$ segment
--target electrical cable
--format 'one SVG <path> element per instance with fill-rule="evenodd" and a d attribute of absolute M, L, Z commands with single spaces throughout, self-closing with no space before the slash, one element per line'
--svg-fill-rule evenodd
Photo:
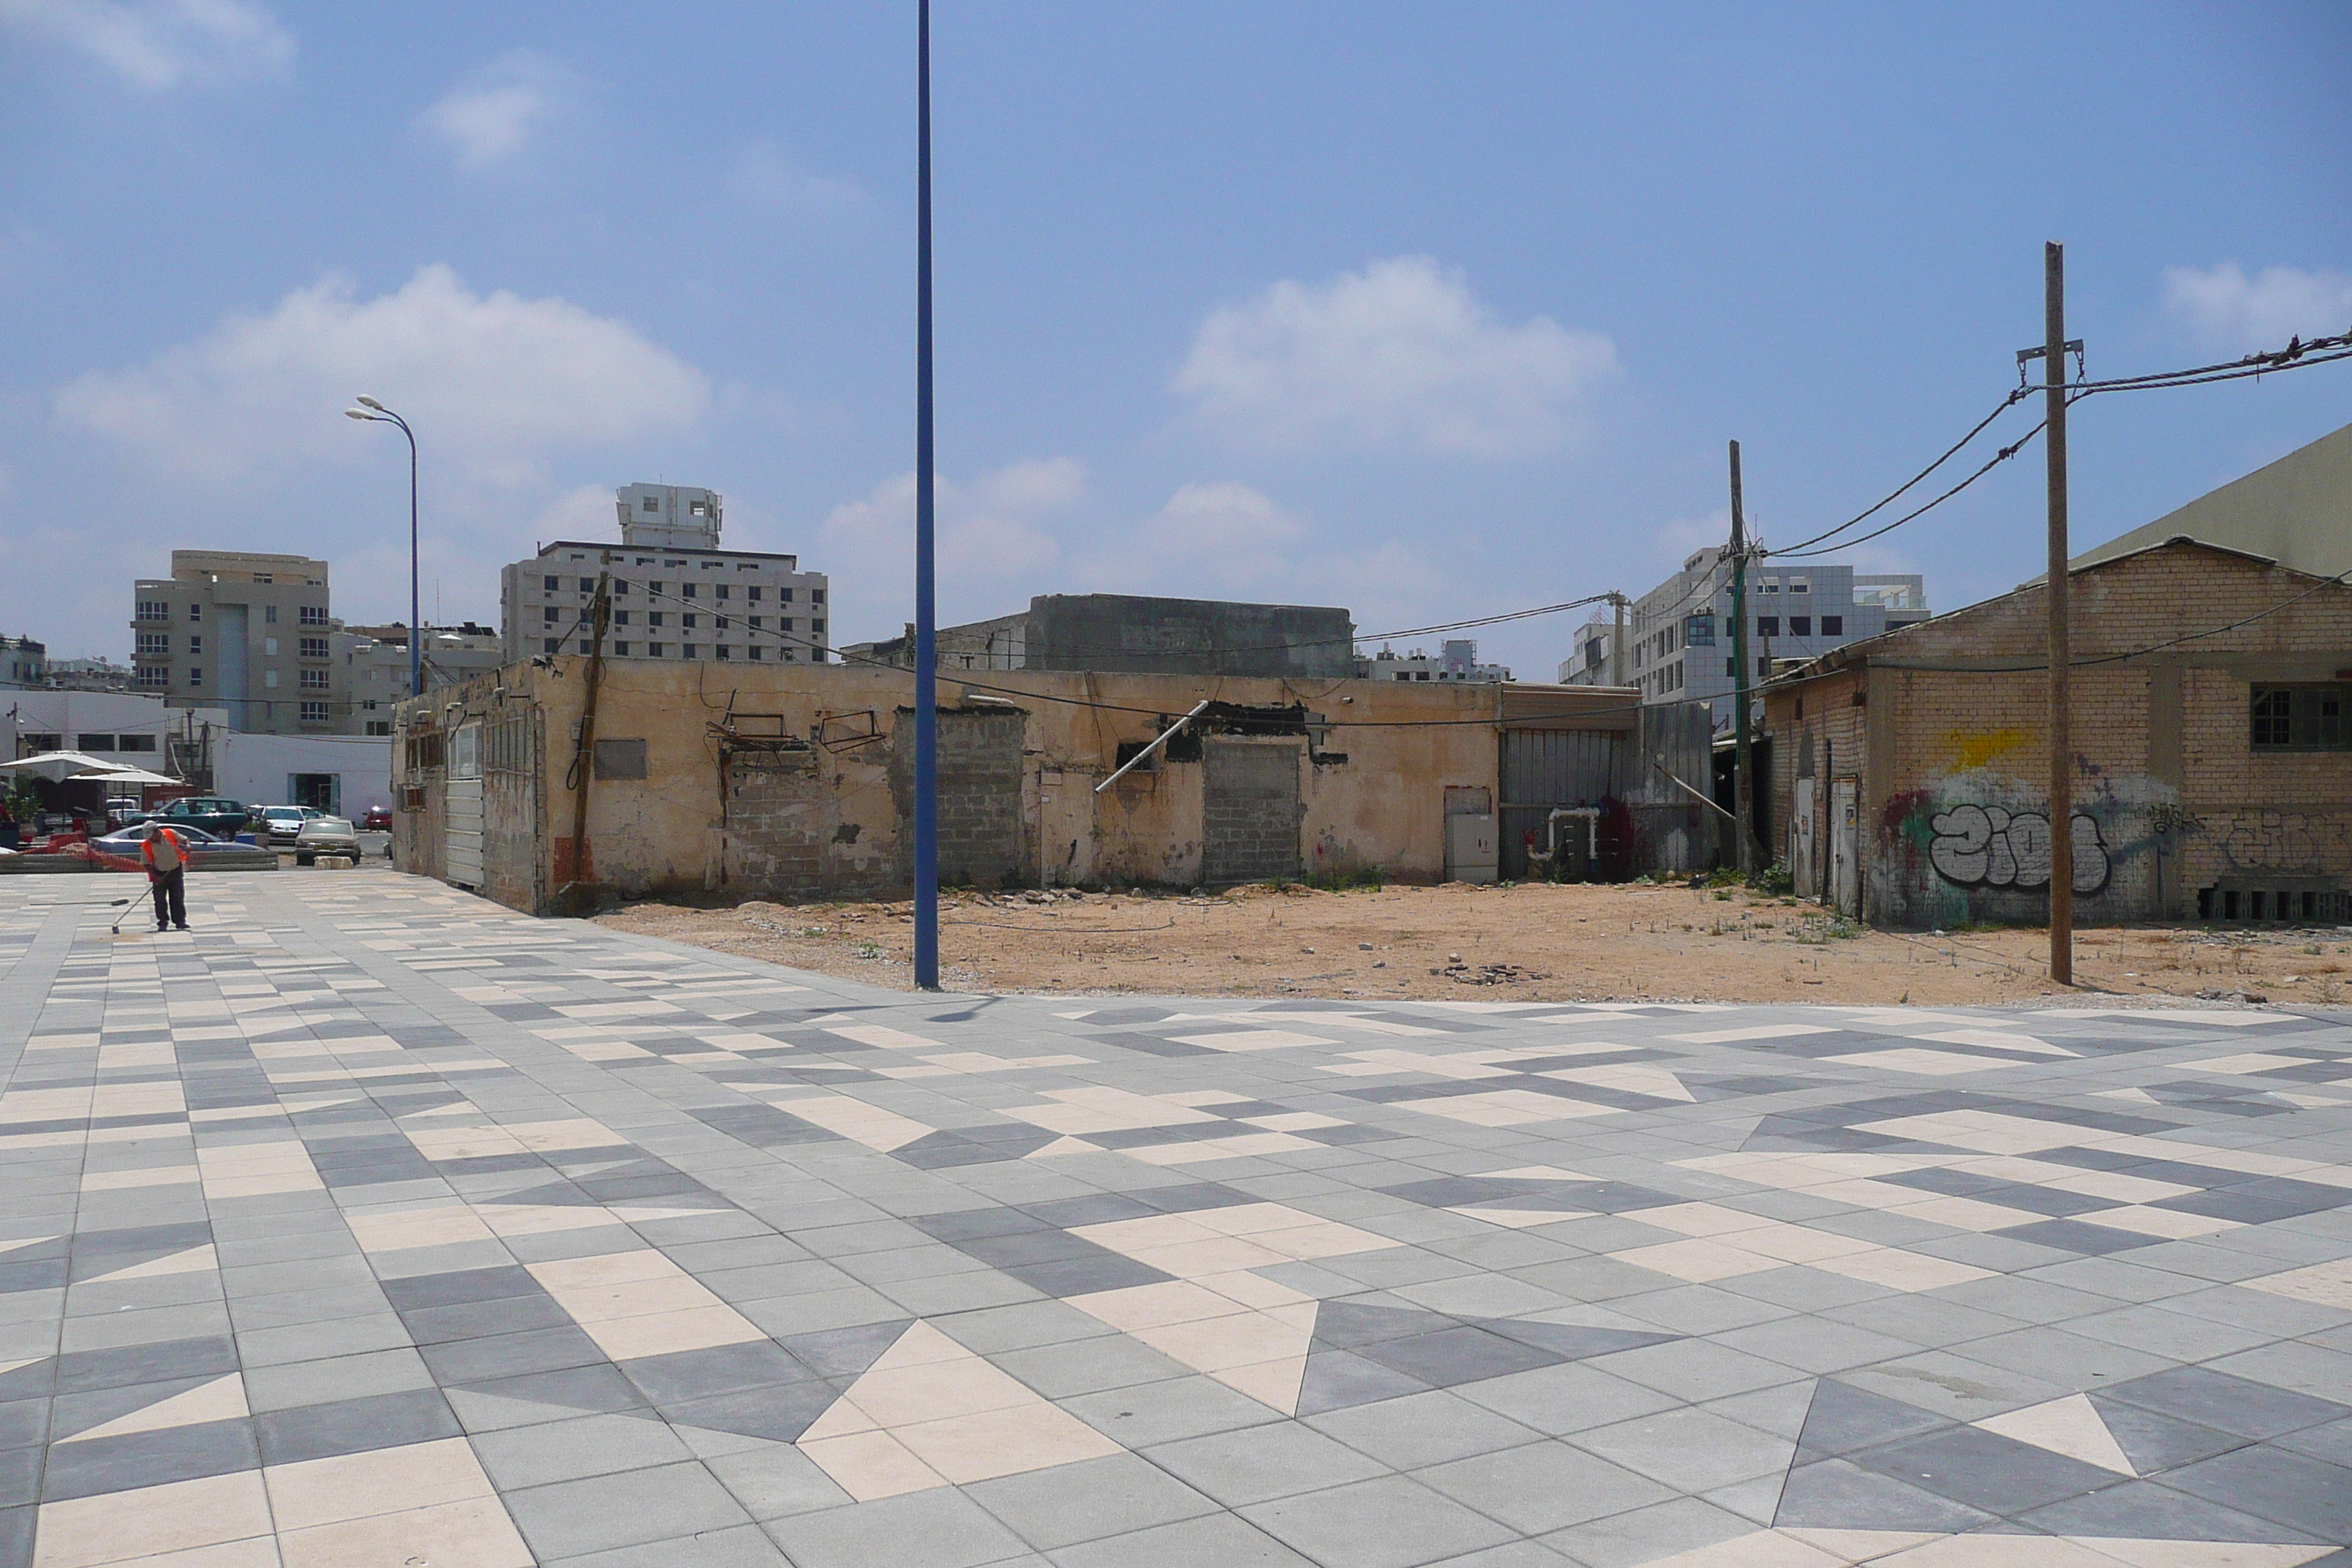
<path fill-rule="evenodd" d="M 1813 536 L 1769 553 L 1790 554 L 1819 543 L 1862 523 L 1923 481 L 1969 444 L 2006 411 L 2035 389 L 2022 388 L 2011 393 L 1936 459 L 1905 483 L 1850 520 Z"/>
<path fill-rule="evenodd" d="M 1788 549 L 1762 552 L 1767 558 L 1804 559 L 1847 549 L 1890 532 L 1948 500 L 1981 479 L 1994 468 L 2011 458 L 2046 427 L 2046 422 L 2037 425 L 2013 443 L 1998 450 L 1992 458 L 1955 485 L 1911 512 L 1868 533 L 1828 546 L 1811 550 Z"/>

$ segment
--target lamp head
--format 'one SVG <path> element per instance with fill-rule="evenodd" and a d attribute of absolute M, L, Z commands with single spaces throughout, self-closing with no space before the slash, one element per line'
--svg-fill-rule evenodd
<path fill-rule="evenodd" d="M 345 416 L 352 419 L 364 421 L 373 419 L 373 416 L 360 408 L 354 407 L 344 410 Z"/>
<path fill-rule="evenodd" d="M 383 405 L 377 399 L 366 395 L 359 395 L 355 401 L 366 408 L 379 412 L 386 412 Z"/>

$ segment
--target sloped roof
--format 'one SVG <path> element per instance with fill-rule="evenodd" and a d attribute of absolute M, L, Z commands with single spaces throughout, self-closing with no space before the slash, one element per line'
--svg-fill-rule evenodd
<path fill-rule="evenodd" d="M 2328 578 L 2352 570 L 2352 425 L 2347 425 L 2157 520 L 2074 557 L 2070 564 L 2077 571 L 2180 536 L 2268 559 L 2290 569 Z"/>

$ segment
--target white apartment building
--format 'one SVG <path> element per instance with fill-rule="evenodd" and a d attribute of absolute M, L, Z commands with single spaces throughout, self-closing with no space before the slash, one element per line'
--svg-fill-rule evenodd
<path fill-rule="evenodd" d="M 1514 679 L 1509 668 L 1495 664 L 1482 664 L 1477 661 L 1475 639 L 1449 639 L 1441 644 L 1441 651 L 1435 658 L 1420 649 L 1401 657 L 1386 647 L 1374 656 L 1359 656 L 1355 661 L 1357 678 L 1381 680 L 1459 682 L 1508 682 Z"/>
<path fill-rule="evenodd" d="M 1852 567 L 1814 562 L 1782 564 L 1768 558 L 1748 567 L 1746 587 L 1751 689 L 1785 661 L 1811 659 L 1835 647 L 1930 617 L 1920 574 L 1857 574 Z M 1736 688 L 1730 565 L 1710 548 L 1692 554 L 1680 572 L 1634 603 L 1629 616 L 1626 679 L 1642 689 L 1644 705 L 1693 701 L 1706 706 L 1717 732 L 1733 728 Z"/>
<path fill-rule="evenodd" d="M 362 736 L 390 736 L 394 705 L 410 695 L 412 676 L 407 627 L 402 624 L 343 627 L 339 623 L 331 642 L 343 685 L 349 698 L 347 721 L 338 726 L 340 732 Z M 425 627 L 421 665 L 425 690 L 457 685 L 509 663 L 499 631 L 468 622 L 454 627 Z"/>
<path fill-rule="evenodd" d="M 720 550 L 723 500 L 716 491 L 686 487 L 633 484 L 617 490 L 620 543 L 556 541 L 541 546 L 534 558 L 505 566 L 501 579 L 502 647 L 508 663 L 551 654 L 589 654 L 592 641 L 591 610 L 599 573 L 612 573 L 613 613 L 603 649 L 608 658 L 762 662 L 824 662 L 828 643 L 828 577 L 799 570 L 796 555 Z"/>
<path fill-rule="evenodd" d="M 234 730 L 275 733 L 331 733 L 346 701 L 332 650 L 328 563 L 297 555 L 206 551 L 173 551 L 170 579 L 136 581 L 134 614 L 134 691 L 162 697 L 169 707 L 225 709 Z"/>
<path fill-rule="evenodd" d="M 1615 658 L 1618 630 L 1613 609 L 1607 611 L 1607 619 L 1597 614 L 1575 633 L 1575 652 L 1558 666 L 1557 681 L 1563 685 L 1609 686 L 1618 679 Z"/>

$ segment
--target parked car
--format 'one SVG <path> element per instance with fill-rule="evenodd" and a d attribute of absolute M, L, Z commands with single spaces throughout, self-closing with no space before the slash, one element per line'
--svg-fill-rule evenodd
<path fill-rule="evenodd" d="M 234 838 L 236 834 L 247 830 L 249 814 L 246 805 L 225 797 L 192 796 L 171 801 L 149 819 L 173 826 L 193 826 L 215 837 Z"/>
<path fill-rule="evenodd" d="M 305 823 L 326 815 L 316 808 L 287 805 L 260 806 L 256 814 L 266 835 L 266 841 L 271 847 L 281 848 L 294 846 Z"/>
<path fill-rule="evenodd" d="M 192 854 L 215 850 L 244 848 L 232 838 L 224 838 L 185 823 L 159 824 L 152 819 L 94 840 L 92 847 L 106 853 L 135 859 L 141 858 L 143 843 L 159 826 L 168 826 L 179 836 L 185 849 Z"/>
<path fill-rule="evenodd" d="M 389 806 L 378 804 L 367 807 L 360 825 L 362 829 L 373 831 L 390 831 L 394 825 L 392 810 Z"/>
<path fill-rule="evenodd" d="M 136 797 L 111 797 L 106 802 L 107 815 L 115 831 L 131 826 L 145 820 L 149 815 Z"/>
<path fill-rule="evenodd" d="M 297 865 L 310 865 L 319 854 L 348 855 L 355 861 L 360 858 L 360 847 L 355 829 L 350 820 L 320 813 L 312 816 L 301 824 L 294 844 Z"/>

